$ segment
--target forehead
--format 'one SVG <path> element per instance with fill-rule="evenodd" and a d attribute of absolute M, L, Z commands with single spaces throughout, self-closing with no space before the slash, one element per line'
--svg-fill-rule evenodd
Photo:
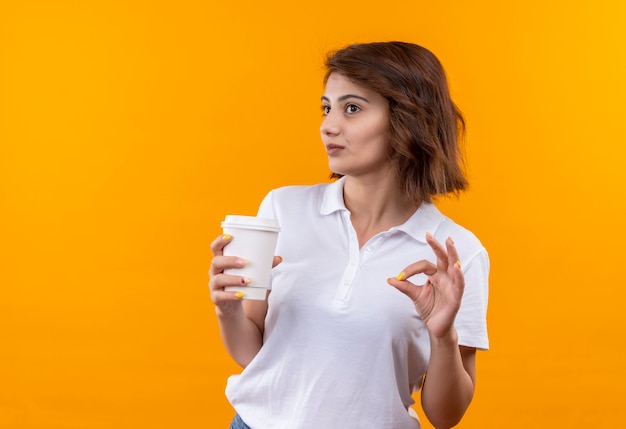
<path fill-rule="evenodd" d="M 357 83 L 338 73 L 332 73 L 328 78 L 326 83 L 324 96 L 329 99 L 337 98 L 349 94 L 359 95 L 373 101 L 380 99 L 385 99 L 380 94 L 362 85 Z"/>

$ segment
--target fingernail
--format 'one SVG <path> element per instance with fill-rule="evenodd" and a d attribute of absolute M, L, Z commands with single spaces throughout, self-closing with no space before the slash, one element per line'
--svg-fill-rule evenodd
<path fill-rule="evenodd" d="M 244 259 L 240 258 L 238 258 L 235 260 L 235 264 L 238 266 L 242 267 L 246 265 L 247 265 L 248 261 Z"/>
<path fill-rule="evenodd" d="M 241 299 L 245 296 L 243 292 L 236 292 L 235 296 L 239 299 Z"/>
<path fill-rule="evenodd" d="M 250 283 L 251 283 L 251 279 L 247 277 L 241 277 L 240 280 L 241 284 L 246 285 Z"/>
<path fill-rule="evenodd" d="M 430 232 L 426 232 L 426 237 L 428 238 L 432 238 L 433 236 Z"/>
<path fill-rule="evenodd" d="M 460 270 L 461 268 L 461 264 L 459 260 L 456 261 L 456 265 Z"/>
<path fill-rule="evenodd" d="M 227 241 L 231 239 L 231 235 L 229 234 L 224 234 L 222 237 L 223 240 Z"/>
<path fill-rule="evenodd" d="M 406 275 L 405 272 L 402 272 L 397 275 L 396 280 L 400 281 L 404 280 Z"/>
<path fill-rule="evenodd" d="M 454 244 L 454 239 L 453 241 L 452 237 L 449 236 L 448 239 L 451 243 L 452 244 Z"/>

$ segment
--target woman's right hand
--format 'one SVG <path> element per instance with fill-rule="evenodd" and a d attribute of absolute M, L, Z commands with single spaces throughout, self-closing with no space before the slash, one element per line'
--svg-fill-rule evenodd
<path fill-rule="evenodd" d="M 218 308 L 218 311 L 222 314 L 228 314 L 241 308 L 241 302 L 244 295 L 239 292 L 224 291 L 224 288 L 228 286 L 246 286 L 249 282 L 249 278 L 242 276 L 224 274 L 224 269 L 235 268 L 243 268 L 247 263 L 245 259 L 235 256 L 223 256 L 223 248 L 231 241 L 233 237 L 227 234 L 218 236 L 212 243 L 211 248 L 213 256 L 211 263 L 209 273 L 210 279 L 209 286 L 211 299 Z M 273 262 L 273 268 L 283 260 L 280 256 L 275 256 Z"/>
<path fill-rule="evenodd" d="M 211 299 L 222 314 L 230 313 L 241 308 L 241 300 L 243 293 L 225 291 L 224 288 L 228 286 L 238 286 L 245 285 L 249 282 L 246 277 L 226 274 L 224 274 L 224 269 L 235 268 L 240 268 L 245 266 L 247 261 L 241 258 L 234 256 L 223 256 L 223 248 L 231 241 L 232 236 L 225 234 L 216 238 L 211 245 L 211 250 L 213 254 L 213 258 L 211 262 L 209 273 L 210 278 L 209 285 Z"/>
<path fill-rule="evenodd" d="M 223 290 L 228 286 L 246 286 L 249 282 L 245 276 L 239 275 L 225 274 L 224 270 L 244 267 L 247 261 L 240 257 L 234 256 L 225 256 L 223 250 L 235 238 L 228 235 L 221 235 L 214 240 L 211 245 L 213 256 L 210 267 L 209 274 L 210 278 L 209 285 L 211 300 L 215 303 L 222 339 L 229 353 L 235 361 L 245 368 L 257 354 L 263 344 L 264 321 L 267 313 L 268 306 L 267 301 L 255 300 L 246 301 L 244 306 L 242 299 L 245 294 Z M 273 262 L 273 266 L 279 264 L 282 258 L 275 256 Z"/>

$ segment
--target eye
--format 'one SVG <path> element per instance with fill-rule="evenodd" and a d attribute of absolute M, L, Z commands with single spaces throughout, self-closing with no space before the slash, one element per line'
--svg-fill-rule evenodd
<path fill-rule="evenodd" d="M 354 104 L 350 104 L 346 105 L 345 111 L 348 113 L 356 113 L 361 110 L 360 107 Z"/>
<path fill-rule="evenodd" d="M 331 109 L 330 106 L 322 106 L 323 116 L 327 116 Z"/>

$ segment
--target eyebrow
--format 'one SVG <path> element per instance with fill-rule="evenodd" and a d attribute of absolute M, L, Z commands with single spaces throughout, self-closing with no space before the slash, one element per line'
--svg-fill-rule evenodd
<path fill-rule="evenodd" d="M 368 103 L 369 103 L 369 100 L 361 96 L 353 94 L 345 94 L 347 95 L 343 95 L 338 98 L 338 102 L 341 102 L 351 98 L 354 98 L 362 100 Z M 325 101 L 330 102 L 330 100 L 327 96 L 322 96 L 320 101 Z"/>

